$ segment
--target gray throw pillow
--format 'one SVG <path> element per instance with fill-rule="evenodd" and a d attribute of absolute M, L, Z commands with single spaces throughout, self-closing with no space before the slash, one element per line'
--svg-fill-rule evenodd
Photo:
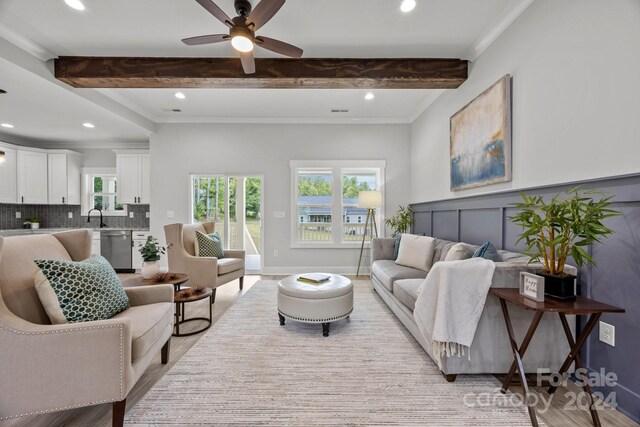
<path fill-rule="evenodd" d="M 503 261 L 501 257 L 498 253 L 497 250 L 490 240 L 479 247 L 473 254 L 473 258 L 480 257 L 497 262 Z"/>
<path fill-rule="evenodd" d="M 398 233 L 395 238 L 395 241 L 393 255 L 393 260 L 396 260 L 398 256 L 399 250 L 402 234 L 400 233 Z"/>

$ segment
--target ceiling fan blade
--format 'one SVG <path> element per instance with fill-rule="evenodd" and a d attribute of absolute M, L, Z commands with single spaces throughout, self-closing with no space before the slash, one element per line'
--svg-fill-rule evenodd
<path fill-rule="evenodd" d="M 303 54 L 303 49 L 281 41 L 279 40 L 261 36 L 256 38 L 257 45 L 261 47 L 286 56 L 294 58 L 301 58 Z"/>
<path fill-rule="evenodd" d="M 279 10 L 284 4 L 286 0 L 262 0 L 252 11 L 247 20 L 247 23 L 253 23 L 254 25 L 253 31 L 256 31 L 267 23 Z"/>
<path fill-rule="evenodd" d="M 233 26 L 231 18 L 218 6 L 210 0 L 196 0 L 198 3 L 215 17 L 230 28 L 234 27 Z"/>
<path fill-rule="evenodd" d="M 255 65 L 255 61 L 252 52 L 248 52 L 244 53 L 245 52 L 241 53 L 240 52 L 240 56 L 243 69 L 246 75 L 247 74 L 254 74 L 256 70 Z"/>
<path fill-rule="evenodd" d="M 189 46 L 206 44 L 217 43 L 222 42 L 227 40 L 231 37 L 226 34 L 216 34 L 212 35 L 206 35 L 193 37 L 182 39 L 182 42 Z"/>

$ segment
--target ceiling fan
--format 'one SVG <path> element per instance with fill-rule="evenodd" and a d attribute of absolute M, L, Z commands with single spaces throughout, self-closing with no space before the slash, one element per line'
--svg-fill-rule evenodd
<path fill-rule="evenodd" d="M 286 0 L 261 0 L 253 10 L 249 0 L 235 0 L 234 6 L 238 15 L 232 19 L 218 6 L 212 0 L 196 0 L 199 4 L 220 21 L 230 28 L 229 34 L 217 34 L 197 36 L 183 39 L 182 42 L 190 46 L 231 41 L 232 46 L 239 52 L 243 69 L 246 74 L 255 74 L 255 65 L 253 50 L 255 45 L 292 58 L 300 58 L 304 51 L 297 47 L 279 40 L 261 36 L 256 36 L 255 32 L 267 23 L 280 9 L 284 4 Z"/>

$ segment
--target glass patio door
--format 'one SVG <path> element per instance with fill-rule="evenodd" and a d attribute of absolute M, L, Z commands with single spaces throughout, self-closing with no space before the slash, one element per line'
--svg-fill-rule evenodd
<path fill-rule="evenodd" d="M 246 250 L 245 271 L 258 274 L 262 269 L 261 249 L 262 241 L 262 177 L 254 176 L 204 175 L 191 175 L 192 197 L 192 222 L 199 222 L 212 221 L 216 223 L 215 230 L 219 232 L 222 238 L 224 248 Z"/>

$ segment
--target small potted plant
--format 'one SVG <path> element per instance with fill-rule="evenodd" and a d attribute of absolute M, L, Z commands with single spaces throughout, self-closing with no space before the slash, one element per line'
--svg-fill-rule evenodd
<path fill-rule="evenodd" d="M 410 206 L 403 207 L 405 206 L 400 205 L 394 216 L 385 220 L 385 224 L 392 229 L 392 237 L 396 237 L 398 234 L 407 233 L 412 225 L 414 224 L 413 216 L 413 212 Z"/>
<path fill-rule="evenodd" d="M 595 261 L 585 249 L 614 232 L 602 222 L 608 218 L 621 214 L 610 207 L 613 196 L 606 197 L 603 192 L 595 190 L 583 190 L 578 187 L 556 195 L 547 203 L 542 196 L 528 196 L 522 193 L 523 202 L 512 204 L 521 210 L 509 220 L 521 226 L 523 231 L 516 243 L 524 241 L 526 245 L 525 253 L 531 257 L 530 262 L 542 262 L 546 270 L 541 274 L 545 279 L 544 286 L 546 295 L 565 300 L 575 299 L 575 276 L 564 272 L 566 260 L 571 256 L 579 267 L 589 264 L 596 265 Z M 600 200 L 593 200 L 597 195 Z"/>
<path fill-rule="evenodd" d="M 151 235 L 149 235 L 145 243 L 139 247 L 139 252 L 141 255 L 143 262 L 141 273 L 144 279 L 150 279 L 155 277 L 160 271 L 159 261 L 162 255 L 166 253 L 167 247 L 160 246 L 157 239 Z"/>
<path fill-rule="evenodd" d="M 41 218 L 36 215 L 32 215 L 34 216 L 29 217 L 25 220 L 24 224 L 26 224 L 32 229 L 39 229 L 40 227 Z"/>

